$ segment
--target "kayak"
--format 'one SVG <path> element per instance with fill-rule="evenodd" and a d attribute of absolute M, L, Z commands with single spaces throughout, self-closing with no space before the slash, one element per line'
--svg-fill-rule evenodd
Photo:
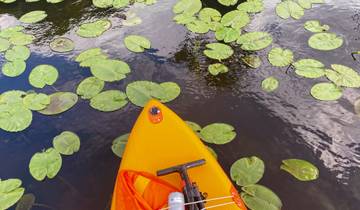
<path fill-rule="evenodd" d="M 228 177 L 216 160 L 199 138 L 185 122 L 171 110 L 161 103 L 155 100 L 150 100 L 144 108 L 137 120 L 129 136 L 127 144 L 123 155 L 115 185 L 113 194 L 111 210 L 116 210 L 169 209 L 168 203 L 160 208 L 145 204 L 144 197 L 152 202 L 161 199 L 161 197 L 168 196 L 168 192 L 175 191 L 174 189 L 184 189 L 186 184 L 179 173 L 165 173 L 161 176 L 157 176 L 160 170 L 169 168 L 187 163 L 200 163 L 194 167 L 188 167 L 187 172 L 188 177 L 191 183 L 196 183 L 197 189 L 201 192 L 202 202 L 205 207 L 200 209 L 231 210 L 247 210 L 237 191 Z M 134 180 L 141 175 L 152 181 L 155 180 L 157 184 L 161 183 L 161 187 L 166 188 L 167 193 L 154 191 L 147 193 L 142 192 L 145 188 L 149 190 L 149 182 L 144 179 Z M 125 206 L 132 201 L 133 205 Z M 153 197 L 149 199 L 149 194 Z M 157 189 L 152 186 L 152 189 Z"/>

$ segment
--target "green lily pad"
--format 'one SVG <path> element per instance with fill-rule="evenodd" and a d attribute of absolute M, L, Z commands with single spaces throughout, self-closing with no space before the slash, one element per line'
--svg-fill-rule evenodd
<path fill-rule="evenodd" d="M 25 189 L 21 187 L 22 183 L 22 181 L 18 179 L 13 179 L 1 180 L 0 178 L 0 209 L 4 209 L 4 210 L 9 208 L 19 201 L 23 195 L 25 190 Z"/>
<path fill-rule="evenodd" d="M 48 3 L 56 4 L 57 3 L 63 2 L 65 0 L 47 0 Z"/>
<path fill-rule="evenodd" d="M 53 146 L 56 151 L 63 155 L 71 155 L 79 151 L 80 147 L 80 138 L 74 133 L 70 131 L 65 131 L 60 134 L 54 137 L 53 142 Z"/>
<path fill-rule="evenodd" d="M 185 121 L 188 126 L 196 133 L 200 132 L 202 128 L 201 127 L 200 125 L 194 122 L 190 121 Z"/>
<path fill-rule="evenodd" d="M 354 104 L 354 108 L 355 114 L 358 114 L 356 115 L 360 116 L 360 98 L 359 98 L 355 100 Z"/>
<path fill-rule="evenodd" d="M 20 32 L 24 30 L 24 27 L 22 26 L 11 26 L 13 27 L 9 27 L 1 30 L 0 33 L 0 37 L 7 39 L 11 38 L 14 34 L 20 33 L 22 33 Z"/>
<path fill-rule="evenodd" d="M 145 106 L 148 101 L 153 98 L 158 99 L 164 97 L 164 92 L 162 87 L 158 84 L 153 82 L 147 81 L 136 81 L 127 85 L 126 90 L 126 94 L 131 102 L 136 105 L 141 107 Z"/>
<path fill-rule="evenodd" d="M 342 46 L 343 44 L 343 38 L 333 33 L 318 33 L 313 35 L 309 38 L 308 43 L 310 47 L 318 50 L 327 51 L 333 50 L 338 48 Z"/>
<path fill-rule="evenodd" d="M 32 210 L 30 209 L 34 206 L 35 202 L 35 198 L 36 199 L 34 195 L 35 194 L 29 193 L 28 194 L 24 194 L 17 203 L 15 210 Z"/>
<path fill-rule="evenodd" d="M 300 76 L 307 78 L 317 78 L 321 77 L 325 75 L 325 68 L 324 64 L 317 60 L 311 59 L 302 59 L 292 64 L 295 66 L 295 73 Z"/>
<path fill-rule="evenodd" d="M 93 97 L 90 101 L 90 105 L 91 107 L 100 111 L 106 112 L 110 112 L 118 110 L 125 106 L 128 103 L 126 94 L 118 90 L 109 90 L 102 92 Z"/>
<path fill-rule="evenodd" d="M 173 8 L 173 12 L 177 14 L 182 13 L 190 15 L 192 15 L 200 11 L 202 7 L 202 2 L 199 0 L 179 0 L 174 6 Z"/>
<path fill-rule="evenodd" d="M 15 34 L 8 40 L 14 45 L 28 45 L 32 43 L 35 39 L 35 37 L 33 35 L 25 34 L 21 32 Z"/>
<path fill-rule="evenodd" d="M 340 86 L 352 88 L 359 88 L 360 86 L 360 77 L 359 73 L 354 70 L 353 69 L 343 65 L 336 64 L 332 64 L 331 66 L 334 71 L 332 70 L 326 70 L 326 77 L 331 81 L 338 86 Z"/>
<path fill-rule="evenodd" d="M 324 1 L 322 0 L 297 0 L 298 4 L 303 8 L 306 9 L 310 9 L 312 8 L 312 4 L 318 3 L 316 4 L 324 3 Z"/>
<path fill-rule="evenodd" d="M 29 81 L 31 85 L 37 88 L 42 88 L 46 86 L 44 85 L 53 85 L 56 81 L 58 77 L 58 72 L 56 68 L 50 65 L 38 65 L 32 70 L 29 76 Z"/>
<path fill-rule="evenodd" d="M 92 2 L 95 7 L 102 8 L 108 8 L 113 6 L 113 0 L 92 0 Z"/>
<path fill-rule="evenodd" d="M 316 180 L 319 176 L 319 171 L 316 166 L 315 166 L 311 163 L 307 161 L 298 159 L 288 159 L 282 161 L 281 169 L 286 171 L 292 175 L 297 179 L 301 181 L 309 181 Z"/>
<path fill-rule="evenodd" d="M 108 60 L 108 55 L 103 54 L 101 55 L 91 57 L 91 59 L 88 59 L 84 61 L 79 64 L 82 67 L 92 67 L 92 66 L 102 62 L 106 60 Z"/>
<path fill-rule="evenodd" d="M 130 0 L 113 0 L 113 7 L 119 9 L 117 8 L 122 8 L 128 6 L 130 4 Z"/>
<path fill-rule="evenodd" d="M 216 29 L 215 36 L 217 40 L 222 41 L 222 39 L 225 43 L 229 43 L 235 41 L 240 37 L 241 33 L 241 31 L 233 28 L 221 26 Z"/>
<path fill-rule="evenodd" d="M 101 49 L 99 48 L 92 48 L 87 50 L 86 50 L 80 53 L 75 59 L 75 61 L 80 63 L 81 62 L 85 61 L 89 59 L 91 59 L 96 56 L 103 55 L 103 53 Z"/>
<path fill-rule="evenodd" d="M 84 99 L 90 99 L 97 95 L 98 94 L 103 90 L 105 83 L 105 82 L 95 77 L 89 77 L 85 79 L 78 85 L 76 92 L 79 95 Z"/>
<path fill-rule="evenodd" d="M 119 81 L 125 78 L 126 78 L 126 74 L 130 73 L 130 68 L 128 64 L 122 61 L 118 60 L 112 60 L 108 59 L 110 60 L 103 60 L 100 62 L 93 64 L 90 69 L 92 74 L 97 78 L 104 81 L 109 82 Z"/>
<path fill-rule="evenodd" d="M 342 89 L 332 83 L 317 83 L 319 84 L 315 84 L 311 89 L 311 95 L 315 98 L 319 100 L 325 101 L 329 101 L 338 100 L 342 95 Z"/>
<path fill-rule="evenodd" d="M 6 131 L 13 132 L 18 132 L 24 130 L 28 127 L 29 127 L 32 121 L 32 112 L 21 104 L 13 104 L 15 105 L 7 104 L 1 104 L 0 107 L 0 128 Z"/>
<path fill-rule="evenodd" d="M 277 4 L 276 8 L 276 12 L 278 16 L 284 19 L 287 19 L 291 17 L 295 19 L 300 19 L 303 15 L 304 17 L 304 9 L 297 3 L 291 0 L 286 0 Z"/>
<path fill-rule="evenodd" d="M 241 49 L 245 50 L 254 51 L 263 49 L 267 47 L 271 44 L 273 40 L 270 34 L 266 32 L 251 32 L 249 33 L 248 33 L 241 35 L 237 41 L 237 43 L 241 45 Z"/>
<path fill-rule="evenodd" d="M 248 55 L 241 58 L 241 60 L 248 66 L 255 69 L 260 67 L 262 63 L 262 62 L 259 56 L 255 55 Z"/>
<path fill-rule="evenodd" d="M 289 65 L 293 62 L 294 56 L 292 51 L 288 49 L 277 48 L 273 48 L 269 53 L 268 55 L 268 59 L 270 63 L 274 66 L 279 67 L 284 67 Z"/>
<path fill-rule="evenodd" d="M 195 17 L 192 15 L 190 15 L 186 13 L 182 13 L 180 14 L 179 14 L 175 16 L 174 16 L 173 20 L 178 24 L 185 24 L 185 25 L 192 22 L 197 20 L 196 17 Z"/>
<path fill-rule="evenodd" d="M 41 21 L 45 19 L 47 16 L 46 12 L 41 10 L 37 10 L 35 11 L 34 11 L 27 13 L 22 16 L 21 16 L 19 20 L 24 23 L 36 23 Z"/>
<path fill-rule="evenodd" d="M 26 108 L 37 111 L 44 109 L 50 104 L 50 97 L 47 95 L 42 93 L 36 94 L 38 93 L 30 93 L 32 94 L 27 94 L 23 99 L 23 103 Z"/>
<path fill-rule="evenodd" d="M 130 35 L 126 37 L 125 36 L 124 43 L 127 48 L 128 49 L 133 52 L 144 52 L 145 49 L 150 49 L 151 45 L 151 41 L 146 38 L 142 36 L 136 35 Z"/>
<path fill-rule="evenodd" d="M 15 105 L 20 105 L 22 106 L 23 101 L 23 97 L 27 96 L 25 95 L 27 94 L 23 91 L 15 90 L 10 90 L 5 92 L 0 95 L 0 104 Z"/>
<path fill-rule="evenodd" d="M 50 44 L 50 49 L 53 51 L 61 53 L 68 52 L 72 51 L 75 47 L 75 46 L 74 42 L 70 39 L 64 37 L 60 37 L 53 40 Z"/>
<path fill-rule="evenodd" d="M 229 46 L 225 44 L 219 43 L 211 43 L 206 45 L 206 49 L 207 48 L 209 49 L 204 50 L 204 53 L 207 57 L 218 60 L 220 61 L 228 58 L 233 55 L 234 52 L 232 48 Z"/>
<path fill-rule="evenodd" d="M 7 39 L 0 38 L 0 52 L 3 52 L 9 49 L 11 44 Z"/>
<path fill-rule="evenodd" d="M 57 175 L 61 168 L 62 164 L 62 159 L 60 154 L 53 148 L 50 148 L 43 152 L 41 152 L 35 153 L 32 157 L 29 164 L 29 170 L 31 175 L 38 181 L 42 181 L 47 177 L 50 179 L 54 178 Z"/>
<path fill-rule="evenodd" d="M 226 65 L 219 63 L 214 63 L 216 64 L 212 64 L 208 66 L 208 70 L 210 74 L 215 76 L 219 74 L 226 73 L 229 71 L 228 67 Z"/>
<path fill-rule="evenodd" d="M 218 157 L 216 153 L 211 147 L 207 146 L 206 147 L 211 154 L 216 160 Z"/>
<path fill-rule="evenodd" d="M 263 80 L 261 84 L 262 89 L 267 92 L 271 92 L 275 91 L 278 87 L 279 86 L 279 82 L 275 77 L 271 76 L 272 77 L 269 77 Z"/>
<path fill-rule="evenodd" d="M 109 20 L 105 19 L 101 19 L 93 22 L 82 24 L 76 32 L 79 36 L 86 38 L 94 38 L 100 36 L 106 31 L 111 28 L 111 23 Z"/>
<path fill-rule="evenodd" d="M 25 61 L 29 58 L 31 53 L 29 48 L 28 48 L 25 46 L 13 46 L 11 49 L 7 50 L 5 54 L 5 58 L 9 61 L 13 61 L 20 60 Z"/>
<path fill-rule="evenodd" d="M 208 32 L 210 29 L 210 27 L 208 23 L 203 21 L 197 20 L 195 20 L 187 24 L 186 25 L 187 29 L 192 32 L 195 33 L 203 34 Z"/>
<path fill-rule="evenodd" d="M 224 26 L 229 26 L 233 28 L 238 30 L 250 23 L 250 19 L 249 15 L 245 12 L 237 10 L 233 10 L 225 14 L 224 15 L 221 20 L 221 24 Z"/>
<path fill-rule="evenodd" d="M 229 6 L 236 5 L 238 1 L 239 0 L 217 0 L 219 3 L 225 6 Z"/>
<path fill-rule="evenodd" d="M 22 74 L 26 69 L 26 63 L 24 61 L 20 60 L 16 60 L 12 62 L 6 62 L 2 67 L 2 72 L 5 76 L 12 77 L 16 77 Z"/>
<path fill-rule="evenodd" d="M 76 94 L 69 92 L 57 92 L 50 95 L 50 103 L 45 109 L 38 111 L 40 113 L 46 115 L 54 115 L 62 113 L 70 109 L 76 104 L 78 100 L 78 96 Z"/>
<path fill-rule="evenodd" d="M 236 132 L 234 131 L 234 127 L 228 124 L 222 123 L 214 123 L 204 127 L 200 132 L 203 141 L 207 142 L 208 143 L 221 144 L 225 144 L 230 142 L 235 139 L 236 135 Z"/>
<path fill-rule="evenodd" d="M 222 16 L 220 12 L 217 10 L 212 8 L 206 7 L 208 8 L 203 8 L 199 13 L 199 19 L 202 21 L 209 23 L 214 22 L 218 22 L 220 21 Z"/>
<path fill-rule="evenodd" d="M 247 207 L 248 207 L 253 210 L 281 210 L 282 206 L 282 203 L 280 199 L 273 191 L 266 187 L 261 185 L 255 184 L 256 185 L 251 185 L 242 187 L 243 193 L 241 193 L 241 196 Z"/>
<path fill-rule="evenodd" d="M 242 3 L 238 5 L 237 9 L 240 11 L 243 11 L 249 13 L 258 13 L 264 10 L 264 4 L 262 0 L 247 0 L 247 1 Z"/>
<path fill-rule="evenodd" d="M 316 20 L 310 20 L 306 22 L 305 21 L 304 28 L 307 30 L 314 33 L 324 32 L 329 30 L 330 28 L 330 26 L 328 25 L 321 25 L 320 21 Z"/>
<path fill-rule="evenodd" d="M 253 157 L 245 157 L 238 160 L 231 166 L 230 172 L 232 180 L 236 182 L 237 185 L 241 186 L 245 186 L 258 183 L 263 176 L 265 170 L 265 166 L 263 161 L 259 158 L 255 156 L 251 156 Z"/>
<path fill-rule="evenodd" d="M 160 85 L 162 89 L 163 93 L 161 97 L 162 98 L 159 98 L 162 103 L 166 103 L 172 101 L 177 98 L 180 94 L 181 93 L 181 89 L 179 85 L 177 83 L 171 82 L 162 82 L 164 83 L 160 83 Z"/>
<path fill-rule="evenodd" d="M 111 150 L 112 148 L 113 153 L 117 156 L 121 158 L 125 150 L 126 145 L 128 141 L 129 135 L 131 134 L 127 133 L 120 136 L 113 140 Z"/>

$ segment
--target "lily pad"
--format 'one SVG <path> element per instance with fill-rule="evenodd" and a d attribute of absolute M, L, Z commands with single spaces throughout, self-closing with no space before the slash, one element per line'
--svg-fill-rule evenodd
<path fill-rule="evenodd" d="M 0 38 L 0 52 L 4 52 L 4 51 L 8 50 L 11 44 L 7 39 Z"/>
<path fill-rule="evenodd" d="M 15 105 L 20 105 L 22 106 L 23 101 L 23 97 L 27 96 L 25 95 L 27 94 L 23 91 L 15 90 L 10 90 L 5 92 L 0 95 L 0 104 Z"/>
<path fill-rule="evenodd" d="M 194 122 L 190 121 L 185 121 L 188 126 L 196 133 L 200 132 L 202 128 L 201 127 L 200 125 Z"/>
<path fill-rule="evenodd" d="M 113 0 L 92 0 L 92 2 L 95 7 L 102 8 L 108 8 L 113 6 Z"/>
<path fill-rule="evenodd" d="M 53 85 L 56 81 L 58 77 L 58 72 L 56 68 L 50 65 L 38 65 L 32 70 L 29 76 L 29 81 L 31 85 L 37 88 L 42 88 L 46 86 L 44 85 Z"/>
<path fill-rule="evenodd" d="M 207 48 L 209 49 L 204 50 L 204 53 L 207 57 L 218 60 L 220 61 L 228 58 L 233 55 L 234 52 L 232 48 L 229 46 L 225 44 L 219 43 L 211 43 L 206 45 L 206 49 Z"/>
<path fill-rule="evenodd" d="M 216 29 L 215 36 L 217 40 L 222 41 L 222 39 L 225 43 L 229 43 L 235 41 L 240 37 L 241 33 L 241 31 L 233 28 L 221 26 Z"/>
<path fill-rule="evenodd" d="M 217 0 L 219 3 L 225 6 L 229 6 L 236 5 L 238 1 L 239 0 Z"/>
<path fill-rule="evenodd" d="M 130 101 L 134 104 L 141 107 L 145 106 L 145 105 L 149 100 L 153 98 L 158 99 L 164 97 L 164 92 L 162 87 L 158 84 L 153 82 L 147 81 L 136 81 L 127 85 L 126 89 L 126 93 Z"/>
<path fill-rule="evenodd" d="M 209 23 L 213 22 L 217 22 L 221 20 L 222 15 L 221 14 L 218 10 L 212 8 L 206 7 L 208 8 L 203 8 L 199 13 L 199 19 L 202 21 Z"/>
<path fill-rule="evenodd" d="M 2 72 L 5 76 L 12 77 L 16 77 L 22 74 L 26 69 L 26 63 L 24 61 L 20 60 L 16 60 L 12 62 L 9 62 L 5 63 L 2 67 Z"/>
<path fill-rule="evenodd" d="M 97 95 L 98 94 L 103 90 L 105 83 L 105 82 L 95 77 L 89 77 L 85 79 L 78 85 L 76 92 L 79 95 L 84 99 L 90 99 Z"/>
<path fill-rule="evenodd" d="M 50 47 L 52 51 L 58 52 L 61 53 L 68 52 L 72 51 L 75 47 L 75 45 L 73 41 L 71 39 L 63 37 L 62 37 L 54 39 L 50 44 Z"/>
<path fill-rule="evenodd" d="M 118 60 L 112 60 L 108 59 L 110 60 L 103 60 L 100 62 L 93 64 L 90 69 L 92 74 L 97 78 L 104 81 L 109 82 L 119 81 L 125 78 L 126 78 L 126 74 L 130 73 L 130 68 L 128 64 L 122 61 Z"/>
<path fill-rule="evenodd" d="M 288 49 L 277 48 L 273 48 L 269 53 L 268 55 L 268 59 L 270 63 L 274 66 L 279 67 L 284 67 L 289 65 L 293 62 L 294 56 L 292 51 Z"/>
<path fill-rule="evenodd" d="M 18 179 L 9 179 L 5 180 L 0 180 L 0 209 L 2 209 L 4 210 L 9 208 L 19 201 L 23 195 L 25 190 L 25 189 L 21 187 L 22 183 L 22 181 Z"/>
<path fill-rule="evenodd" d="M 173 8 L 173 12 L 177 14 L 182 13 L 190 15 L 192 15 L 200 11 L 202 7 L 202 2 L 199 0 L 180 0 L 175 4 Z"/>
<path fill-rule="evenodd" d="M 251 185 L 242 187 L 243 193 L 241 193 L 241 196 L 247 207 L 248 207 L 253 210 L 281 210 L 282 206 L 282 203 L 280 199 L 273 191 L 266 187 L 261 185 L 255 184 L 256 185 Z"/>
<path fill-rule="evenodd" d="M 102 54 L 100 55 L 91 57 L 91 58 L 84 61 L 79 64 L 82 67 L 92 67 L 92 66 L 102 62 L 108 59 L 108 55 Z"/>
<path fill-rule="evenodd" d="M 307 30 L 314 33 L 324 32 L 329 30 L 330 28 L 330 26 L 328 25 L 321 25 L 320 21 L 316 20 L 310 20 L 306 22 L 305 21 L 304 28 Z"/>
<path fill-rule="evenodd" d="M 241 49 L 245 50 L 254 51 L 263 49 L 267 47 L 271 44 L 273 40 L 270 34 L 266 32 L 251 32 L 249 33 L 248 33 L 241 35 L 237 41 L 237 43 L 241 45 Z"/>
<path fill-rule="evenodd" d="M 24 194 L 17 203 L 15 210 L 32 210 L 30 209 L 34 206 L 35 202 L 35 198 L 36 199 L 34 195 L 35 194 L 29 193 L 28 194 Z"/>
<path fill-rule="evenodd" d="M 315 166 L 311 163 L 307 161 L 298 159 L 288 159 L 282 161 L 281 169 L 286 171 L 292 175 L 297 179 L 301 181 L 309 181 L 316 180 L 319 176 L 319 171 L 316 166 Z"/>
<path fill-rule="evenodd" d="M 151 45 L 151 42 L 146 38 L 142 36 L 136 35 L 129 35 L 124 39 L 124 43 L 127 48 L 128 49 L 133 52 L 144 52 L 145 49 L 150 49 Z"/>
<path fill-rule="evenodd" d="M 20 32 L 15 34 L 8 40 L 14 45 L 28 45 L 32 43 L 35 39 L 36 38 L 32 35 L 21 33 Z"/>
<path fill-rule="evenodd" d="M 196 17 L 195 17 L 192 15 L 190 15 L 186 13 L 181 13 L 179 14 L 175 16 L 174 16 L 173 20 L 178 24 L 187 24 L 197 20 Z"/>
<path fill-rule="evenodd" d="M 45 109 L 38 111 L 40 113 L 46 115 L 54 115 L 62 113 L 70 109 L 76 104 L 78 100 L 78 96 L 76 94 L 69 92 L 57 92 L 50 95 L 50 103 Z"/>
<path fill-rule="evenodd" d="M 264 5 L 263 0 L 247 0 L 247 1 L 242 3 L 238 5 L 237 9 L 241 11 L 243 11 L 249 13 L 258 13 L 264 10 Z"/>
<path fill-rule="evenodd" d="M 342 89 L 332 83 L 317 83 L 319 84 L 315 84 L 311 89 L 311 95 L 315 98 L 319 100 L 325 101 L 329 101 L 338 100 L 342 95 Z"/>
<path fill-rule="evenodd" d="M 318 3 L 316 4 L 323 3 L 325 2 L 322 0 L 297 0 L 298 4 L 305 9 L 310 9 L 312 8 L 312 4 Z"/>
<path fill-rule="evenodd" d="M 41 21 L 45 19 L 47 16 L 46 12 L 41 10 L 37 10 L 35 11 L 34 11 L 27 13 L 22 16 L 21 16 L 19 20 L 24 23 L 36 23 Z"/>
<path fill-rule="evenodd" d="M 14 35 L 15 34 L 19 33 L 24 30 L 24 27 L 22 26 L 11 26 L 13 27 L 9 27 L 1 30 L 0 33 L 0 37 L 8 39 Z"/>
<path fill-rule="evenodd" d="M 360 74 L 351 68 L 343 65 L 336 64 L 332 64 L 331 66 L 334 71 L 332 70 L 326 70 L 326 77 L 331 81 L 338 86 L 340 86 L 352 88 L 359 88 L 360 86 Z"/>
<path fill-rule="evenodd" d="M 93 97 L 90 101 L 90 105 L 91 107 L 100 111 L 107 112 L 115 111 L 120 109 L 126 105 L 128 103 L 126 94 L 118 90 L 109 90 L 102 92 Z"/>
<path fill-rule="evenodd" d="M 103 53 L 101 49 L 99 48 L 92 48 L 87 50 L 86 50 L 80 53 L 75 59 L 76 62 L 80 62 L 79 63 L 92 58 L 96 56 L 102 55 Z"/>
<path fill-rule="evenodd" d="M 356 113 L 359 117 L 360 115 L 360 98 L 359 98 L 355 100 L 354 105 L 355 115 Z"/>
<path fill-rule="evenodd" d="M 255 156 L 251 156 L 253 157 L 245 157 L 238 160 L 231 166 L 230 172 L 232 180 L 236 182 L 237 185 L 241 186 L 245 186 L 258 183 L 263 176 L 265 170 L 265 166 L 263 161 L 259 158 Z"/>
<path fill-rule="evenodd" d="M 111 28 L 111 23 L 110 21 L 106 19 L 101 19 L 103 20 L 98 20 L 93 22 L 82 24 L 76 32 L 79 36 L 86 38 L 92 38 L 100 36 L 106 31 Z"/>
<path fill-rule="evenodd" d="M 228 124 L 222 123 L 214 123 L 204 127 L 200 132 L 203 141 L 207 142 L 208 143 L 221 144 L 225 144 L 230 142 L 235 139 L 236 135 L 236 132 L 234 131 L 234 127 Z"/>
<path fill-rule="evenodd" d="M 207 146 L 206 147 L 208 150 L 212 155 L 216 160 L 218 157 L 216 153 L 211 147 Z"/>
<path fill-rule="evenodd" d="M 14 61 L 19 60 L 25 61 L 29 58 L 31 53 L 29 49 L 25 46 L 13 46 L 12 48 L 6 51 L 5 56 L 6 60 L 10 61 Z"/>
<path fill-rule="evenodd" d="M 43 152 L 41 152 L 35 153 L 31 159 L 29 165 L 30 174 L 38 181 L 42 181 L 47 177 L 50 179 L 54 178 L 57 175 L 61 168 L 62 164 L 62 159 L 60 154 L 53 148 L 50 148 Z"/>
<path fill-rule="evenodd" d="M 224 15 L 221 20 L 221 24 L 224 26 L 229 26 L 233 28 L 238 30 L 245 26 L 250 22 L 250 18 L 248 14 L 245 12 L 237 10 L 233 10 L 225 14 Z"/>
<path fill-rule="evenodd" d="M 25 107 L 31 110 L 35 110 L 36 111 L 44 109 L 50 104 L 50 97 L 47 95 L 42 93 L 36 94 L 38 93 L 30 93 L 32 94 L 27 94 L 23 99 L 23 103 Z"/>
<path fill-rule="evenodd" d="M 262 63 L 262 62 L 259 56 L 255 55 L 247 55 L 241 58 L 241 60 L 248 66 L 255 69 L 260 67 Z"/>
<path fill-rule="evenodd" d="M 122 135 L 118 137 L 112 142 L 112 146 L 111 148 L 114 154 L 119 157 L 122 158 L 122 156 L 124 152 L 130 134 L 128 133 L 123 135 Z"/>
<path fill-rule="evenodd" d="M 300 19 L 303 15 L 304 17 L 304 9 L 297 3 L 291 0 L 286 0 L 277 4 L 276 8 L 276 12 L 278 16 L 284 19 L 287 19 L 291 17 L 295 19 Z"/>
<path fill-rule="evenodd" d="M 122 8 L 128 6 L 130 4 L 130 0 L 113 0 L 113 7 L 119 9 L 117 8 Z"/>
<path fill-rule="evenodd" d="M 300 76 L 307 78 L 317 78 L 321 77 L 325 75 L 325 68 L 324 64 L 317 60 L 311 59 L 302 59 L 292 64 L 295 66 L 295 73 Z"/>
<path fill-rule="evenodd" d="M 0 128 L 6 131 L 13 132 L 18 132 L 24 130 L 28 127 L 29 127 L 32 121 L 32 112 L 21 104 L 13 104 L 15 105 L 7 104 L 1 104 L 0 107 Z"/>
<path fill-rule="evenodd" d="M 175 99 L 179 96 L 181 92 L 181 88 L 180 87 L 177 83 L 171 82 L 162 82 L 164 83 L 160 83 L 160 85 L 162 89 L 163 93 L 161 97 L 162 98 L 159 98 L 162 103 L 166 103 L 171 101 Z"/>
<path fill-rule="evenodd" d="M 202 21 L 198 20 L 195 20 L 187 24 L 186 25 L 187 29 L 192 32 L 195 33 L 203 34 L 208 32 L 210 29 L 210 27 L 207 22 Z"/>
<path fill-rule="evenodd" d="M 333 50 L 338 48 L 342 46 L 343 42 L 343 38 L 333 33 L 318 33 L 313 35 L 309 38 L 308 43 L 310 47 L 318 50 L 327 51 Z"/>
<path fill-rule="evenodd" d="M 210 74 L 215 76 L 219 74 L 226 73 L 229 71 L 228 67 L 225 65 L 221 63 L 214 63 L 216 64 L 212 64 L 208 66 L 208 70 Z"/>
<path fill-rule="evenodd" d="M 70 131 L 65 131 L 63 132 L 57 136 L 54 137 L 53 142 L 53 146 L 56 151 L 63 155 L 71 155 L 79 151 L 80 147 L 80 138 L 74 133 Z"/>
<path fill-rule="evenodd" d="M 263 80 L 261 84 L 262 89 L 267 92 L 271 92 L 275 91 L 278 87 L 279 86 L 279 82 L 275 77 L 271 76 L 272 77 L 269 77 Z"/>

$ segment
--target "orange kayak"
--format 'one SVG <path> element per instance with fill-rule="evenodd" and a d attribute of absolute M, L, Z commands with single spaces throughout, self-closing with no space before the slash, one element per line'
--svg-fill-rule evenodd
<path fill-rule="evenodd" d="M 199 138 L 189 127 L 184 121 L 168 108 L 156 100 L 151 100 L 144 108 L 137 120 L 129 137 L 121 163 L 113 195 L 111 210 L 125 210 L 118 208 L 119 204 L 117 202 L 124 201 L 122 190 L 119 181 L 120 171 L 140 171 L 155 176 L 159 170 L 198 160 L 203 160 L 207 163 L 187 170 L 191 182 L 195 182 L 201 192 L 205 195 L 204 200 L 205 209 L 228 210 L 246 210 L 245 206 L 232 183 L 219 164 Z M 159 177 L 159 178 L 179 189 L 184 188 L 184 182 L 177 173 L 173 173 Z M 148 182 L 136 182 L 136 188 L 145 188 Z M 151 112 L 155 108 L 159 111 L 155 115 Z M 166 206 L 159 209 L 166 209 Z"/>

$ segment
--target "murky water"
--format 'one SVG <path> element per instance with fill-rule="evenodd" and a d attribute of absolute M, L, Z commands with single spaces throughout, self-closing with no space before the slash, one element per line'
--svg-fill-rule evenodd
<path fill-rule="evenodd" d="M 90 74 L 89 70 L 80 68 L 73 60 L 74 56 L 85 49 L 97 46 L 102 48 L 113 58 L 122 59 L 129 63 L 132 69 L 131 74 L 124 80 L 106 85 L 106 89 L 116 89 L 125 90 L 126 84 L 134 80 L 175 81 L 183 88 L 182 95 L 168 105 L 184 118 L 205 125 L 212 122 L 226 122 L 235 126 L 238 134 L 237 139 L 227 145 L 213 146 L 225 171 L 229 171 L 231 164 L 240 157 L 254 155 L 261 157 L 266 162 L 266 173 L 261 183 L 273 189 L 281 198 L 284 204 L 284 210 L 316 209 L 321 210 L 358 210 L 360 202 L 360 117 L 355 116 L 352 104 L 360 95 L 360 90 L 347 89 L 342 99 L 336 102 L 320 102 L 313 99 L 308 92 L 315 81 L 298 77 L 294 73 L 272 67 L 267 62 L 258 70 L 249 69 L 238 59 L 249 52 L 238 51 L 227 63 L 231 70 L 228 74 L 214 78 L 207 73 L 207 66 L 213 62 L 201 54 L 205 44 L 214 41 L 214 34 L 200 35 L 189 34 L 186 29 L 172 21 L 173 14 L 171 10 L 175 0 L 161 1 L 151 7 L 135 5 L 123 10 L 96 10 L 88 0 L 67 1 L 54 5 L 43 3 L 29 3 L 19 2 L 9 5 L 0 4 L 0 27 L 4 28 L 18 23 L 17 19 L 24 13 L 37 9 L 46 10 L 49 15 L 46 21 L 28 27 L 27 31 L 35 35 L 38 40 L 31 46 L 32 54 L 27 63 L 27 71 L 18 78 L 10 78 L 0 75 L 0 92 L 13 89 L 28 90 L 32 89 L 27 80 L 30 69 L 39 64 L 51 64 L 59 69 L 60 77 L 53 87 L 46 87 L 40 92 L 51 93 L 55 91 L 75 91 L 77 84 Z M 35 113 L 32 125 L 23 132 L 11 134 L 0 130 L 0 178 L 21 178 L 27 191 L 36 194 L 38 203 L 46 204 L 58 210 L 104 210 L 108 208 L 115 178 L 120 161 L 110 150 L 112 140 L 119 135 L 129 132 L 141 109 L 130 104 L 118 111 L 111 113 L 103 113 L 90 108 L 87 101 L 81 100 L 72 110 L 58 116 L 45 116 Z M 275 0 L 265 0 L 267 10 L 255 16 L 247 31 L 262 30 L 270 32 L 274 38 L 274 46 L 286 47 L 294 51 L 296 58 L 316 58 L 328 65 L 337 62 L 360 70 L 360 63 L 351 59 L 350 52 L 360 50 L 360 2 L 356 0 L 328 0 L 326 4 L 308 10 L 301 20 L 281 20 L 274 14 Z M 51 146 L 52 138 L 64 130 L 75 131 L 82 139 L 81 151 L 72 156 L 63 158 L 63 166 L 56 179 L 37 182 L 28 173 L 28 163 L 34 153 Z M 311 34 L 303 29 L 303 22 L 311 19 L 317 19 L 331 26 L 331 30 L 344 37 L 345 43 L 341 48 L 330 52 L 318 52 L 308 47 L 306 43 Z M 281 159 L 300 158 L 308 160 L 319 166 L 321 176 L 317 181 L 306 183 L 297 181 L 279 169 Z M 102 17 L 111 18 L 113 28 L 97 39 L 83 39 L 74 34 L 80 23 Z M 141 54 L 130 53 L 122 43 L 123 37 L 130 34 L 139 34 L 148 37 L 152 42 L 153 49 Z M 47 44 L 56 36 L 67 36 L 76 42 L 76 52 L 61 55 L 52 53 Z M 269 75 L 277 76 L 281 82 L 279 90 L 272 94 L 267 94 L 260 90 L 260 82 Z M 135 11 L 143 20 L 143 24 L 133 27 L 123 27 L 120 23 L 126 10 Z M 215 0 L 207 0 L 204 5 L 217 8 L 224 13 L 232 8 L 219 7 Z M 269 48 L 256 53 L 265 61 Z M 5 62 L 2 56 L 0 62 Z"/>

